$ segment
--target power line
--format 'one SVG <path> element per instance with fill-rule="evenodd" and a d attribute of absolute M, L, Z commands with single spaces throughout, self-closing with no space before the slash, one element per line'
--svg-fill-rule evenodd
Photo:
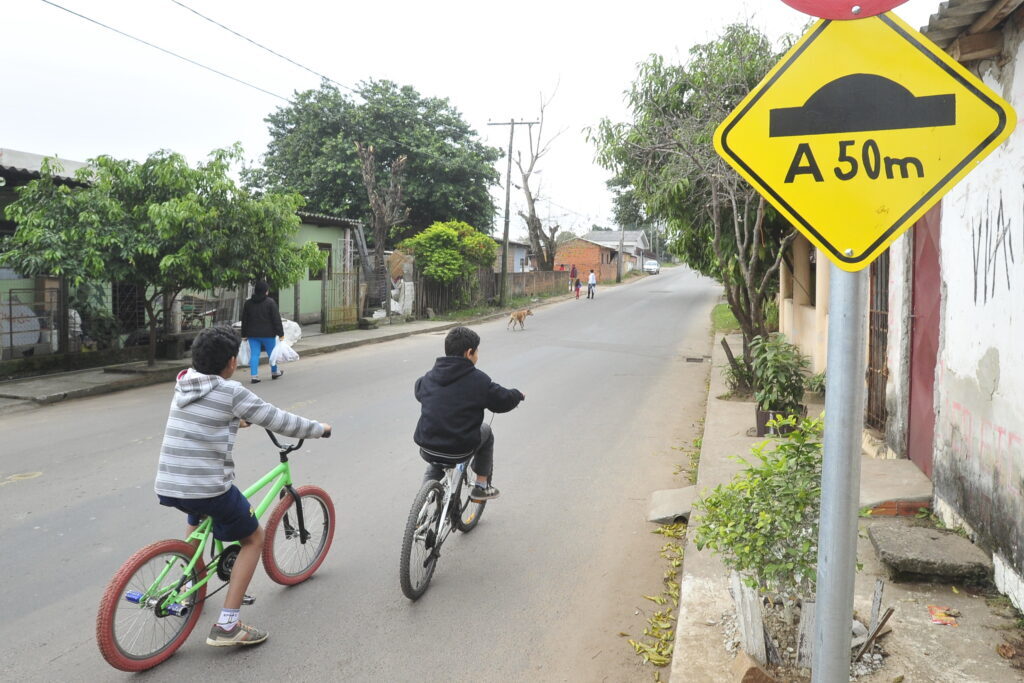
<path fill-rule="evenodd" d="M 177 0 L 170 0 L 171 2 L 230 33 L 273 55 L 282 59 L 320 78 L 352 92 L 356 94 L 360 94 L 356 89 L 339 82 L 304 65 L 242 34 L 219 22 L 199 12 L 193 8 Z"/>
<path fill-rule="evenodd" d="M 287 98 L 236 77 L 230 75 L 164 48 L 86 16 L 49 0 L 40 0 L 42 2 L 123 36 L 158 50 L 164 53 L 241 84 L 289 103 Z"/>

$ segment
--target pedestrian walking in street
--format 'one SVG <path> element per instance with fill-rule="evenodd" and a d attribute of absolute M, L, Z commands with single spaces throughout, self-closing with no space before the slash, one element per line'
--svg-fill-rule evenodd
<path fill-rule="evenodd" d="M 241 319 L 241 334 L 243 343 L 247 340 L 250 348 L 250 370 L 251 384 L 259 383 L 258 371 L 261 352 L 265 350 L 269 359 L 278 339 L 284 341 L 283 323 L 276 302 L 268 296 L 269 286 L 266 281 L 258 281 L 255 286 L 254 295 L 244 303 Z M 284 374 L 276 365 L 271 365 L 271 379 L 276 380 Z"/>
<path fill-rule="evenodd" d="M 572 264 L 570 272 L 570 291 L 573 287 L 578 280 L 578 273 L 576 265 Z"/>
<path fill-rule="evenodd" d="M 591 269 L 588 277 L 587 292 L 587 298 L 591 299 L 595 298 L 596 292 L 596 287 L 597 281 L 596 276 L 593 269 Z"/>
<path fill-rule="evenodd" d="M 581 280 L 577 277 L 574 282 L 575 296 L 577 300 L 580 298 L 581 287 L 582 285 Z"/>

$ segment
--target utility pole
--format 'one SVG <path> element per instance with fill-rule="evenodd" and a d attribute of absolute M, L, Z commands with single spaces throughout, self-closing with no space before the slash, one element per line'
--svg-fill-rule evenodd
<path fill-rule="evenodd" d="M 622 260 L 623 262 L 624 234 L 625 230 L 624 226 L 620 226 L 620 239 L 617 258 L 617 267 L 616 282 L 619 283 L 622 281 L 623 269 Z"/>
<path fill-rule="evenodd" d="M 508 150 L 508 158 L 506 178 L 506 190 L 503 237 L 502 246 L 502 257 L 501 276 L 499 292 L 499 306 L 504 306 L 506 302 L 506 291 L 508 264 L 508 248 L 509 238 L 511 173 L 514 130 L 517 123 L 513 118 L 508 123 L 502 122 L 489 122 L 488 125 L 510 125 L 510 134 Z M 520 121 L 519 124 L 532 125 L 540 122 L 526 122 Z"/>

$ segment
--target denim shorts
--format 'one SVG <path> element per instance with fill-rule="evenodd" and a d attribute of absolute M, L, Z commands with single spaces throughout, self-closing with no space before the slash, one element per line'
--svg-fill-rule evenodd
<path fill-rule="evenodd" d="M 158 495 L 160 504 L 178 509 L 188 514 L 188 525 L 197 526 L 206 515 L 212 518 L 212 531 L 215 538 L 223 542 L 239 541 L 249 536 L 259 528 L 259 522 L 248 500 L 236 486 L 232 485 L 228 491 L 214 498 L 190 499 L 182 499 Z"/>

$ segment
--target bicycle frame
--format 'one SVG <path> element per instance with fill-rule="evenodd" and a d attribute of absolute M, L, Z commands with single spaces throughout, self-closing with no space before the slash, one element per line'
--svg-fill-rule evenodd
<path fill-rule="evenodd" d="M 436 557 L 440 556 L 440 548 L 450 533 L 454 525 L 451 514 L 456 484 L 468 467 L 468 461 L 445 469 L 445 476 L 441 482 L 444 492 L 444 503 L 440 517 L 439 524 L 436 534 L 436 539 L 432 552 Z"/>
<path fill-rule="evenodd" d="M 216 573 L 225 549 L 240 544 L 236 541 L 225 543 L 212 536 L 212 519 L 206 517 L 185 540 L 199 542 L 191 559 L 182 572 L 182 577 L 175 588 L 170 590 L 164 589 L 160 595 L 162 583 L 171 570 L 173 562 L 169 562 L 142 596 L 138 596 L 138 603 L 150 603 L 158 613 L 185 616 L 190 609 L 182 603 L 210 581 L 210 577 Z M 281 462 L 242 493 L 247 499 L 251 498 L 269 485 L 269 490 L 254 510 L 255 518 L 260 519 L 273 502 L 287 490 L 296 502 L 296 513 L 301 542 L 305 543 L 309 535 L 304 525 L 301 503 L 293 487 L 289 463 L 287 457 L 288 453 L 301 447 L 302 441 L 296 446 L 282 447 L 271 434 L 272 441 L 282 449 L 280 454 Z M 182 590 L 203 554 L 206 548 L 211 546 L 212 559 L 205 569 L 205 573 L 186 590 Z"/>

